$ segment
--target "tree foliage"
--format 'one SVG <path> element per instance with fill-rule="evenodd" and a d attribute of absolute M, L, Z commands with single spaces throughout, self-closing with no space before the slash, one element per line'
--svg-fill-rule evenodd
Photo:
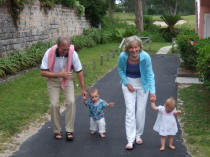
<path fill-rule="evenodd" d="M 99 25 L 102 21 L 102 19 L 105 15 L 108 7 L 107 4 L 106 0 L 79 0 L 81 4 L 85 7 L 85 15 L 88 20 L 90 20 L 91 25 L 95 27 L 98 27 Z"/>
<path fill-rule="evenodd" d="M 78 0 L 39 0 L 40 2 L 40 7 L 44 9 L 47 14 L 47 11 L 55 6 L 55 4 L 60 4 L 67 7 L 71 8 L 75 8 L 77 11 L 78 15 L 83 15 L 84 13 L 84 7 L 80 4 Z M 16 26 L 17 28 L 20 17 L 20 14 L 24 8 L 25 6 L 25 4 L 33 3 L 33 0 L 0 0 L 0 5 L 7 4 L 9 6 L 9 10 L 13 20 L 15 26 Z"/>
<path fill-rule="evenodd" d="M 170 15 L 164 15 L 160 17 L 168 26 L 169 29 L 172 33 L 174 30 L 174 26 L 180 19 L 181 21 L 181 17 L 177 15 L 176 16 Z"/>

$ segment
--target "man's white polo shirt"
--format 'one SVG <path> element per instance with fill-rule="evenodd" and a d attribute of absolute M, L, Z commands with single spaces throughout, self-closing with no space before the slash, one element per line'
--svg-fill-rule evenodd
<path fill-rule="evenodd" d="M 54 70 L 52 71 L 57 72 L 59 72 L 63 70 L 63 68 L 64 70 L 67 62 L 68 56 L 69 55 L 63 56 L 59 56 L 57 49 L 56 51 L 56 55 L 55 59 Z M 72 65 L 70 66 L 73 66 L 75 72 L 80 72 L 82 70 L 82 66 L 80 60 L 76 51 L 74 51 L 72 58 Z M 45 53 L 43 58 L 42 61 L 40 68 L 42 70 L 49 70 L 48 63 L 48 55 L 50 51 L 51 48 L 49 48 Z"/>

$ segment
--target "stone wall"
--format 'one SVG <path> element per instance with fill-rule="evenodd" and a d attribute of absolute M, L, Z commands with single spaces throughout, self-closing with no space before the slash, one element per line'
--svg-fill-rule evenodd
<path fill-rule="evenodd" d="M 54 41 L 60 36 L 71 37 L 82 33 L 83 29 L 91 27 L 89 23 L 84 17 L 78 17 L 75 10 L 63 7 L 61 5 L 57 5 L 52 9 L 45 13 L 43 9 L 40 8 L 40 4 L 39 0 L 34 0 L 32 5 L 26 5 L 24 9 L 20 15 L 20 20 L 17 29 L 13 23 L 12 18 L 10 14 L 6 5 L 0 7 L 0 56 L 6 53 L 12 52 L 18 49 L 22 49 L 35 43 L 39 41 Z"/>

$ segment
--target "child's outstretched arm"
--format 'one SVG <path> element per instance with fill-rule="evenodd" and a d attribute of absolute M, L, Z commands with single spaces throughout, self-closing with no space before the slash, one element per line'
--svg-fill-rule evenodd
<path fill-rule="evenodd" d="M 158 108 L 153 101 L 152 103 L 151 101 L 151 106 L 154 110 L 158 110 Z"/>
<path fill-rule="evenodd" d="M 116 104 L 113 102 L 111 102 L 107 104 L 107 107 L 112 107 Z"/>

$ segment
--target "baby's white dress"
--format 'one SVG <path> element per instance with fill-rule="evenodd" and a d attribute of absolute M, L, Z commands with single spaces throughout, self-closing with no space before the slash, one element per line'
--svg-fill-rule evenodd
<path fill-rule="evenodd" d="M 168 113 L 167 113 L 164 106 L 158 106 L 158 110 L 159 110 L 157 118 L 155 123 L 153 129 L 161 135 L 161 136 L 176 135 L 177 131 L 178 131 L 177 124 L 174 114 L 176 113 L 176 107 L 172 112 Z"/>

